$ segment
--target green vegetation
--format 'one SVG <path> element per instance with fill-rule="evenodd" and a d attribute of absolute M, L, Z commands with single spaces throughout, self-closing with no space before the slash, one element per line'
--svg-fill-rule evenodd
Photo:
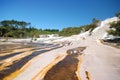
<path fill-rule="evenodd" d="M 24 21 L 9 20 L 3 20 L 5 21 L 1 21 L 0 24 L 0 37 L 5 37 L 20 38 L 34 37 L 38 37 L 40 34 L 55 34 L 59 32 L 59 30 L 55 29 L 44 29 L 46 30 L 39 29 L 32 27 L 31 28 L 31 23 L 28 23 Z"/>
<path fill-rule="evenodd" d="M 57 29 L 46 29 L 44 30 L 35 28 L 30 25 L 32 24 L 24 21 L 10 20 L 5 20 L 0 22 L 0 37 L 5 37 L 5 38 L 9 37 L 16 38 L 30 38 L 28 37 L 33 38 L 33 37 L 35 38 L 39 37 L 40 34 L 59 34 L 61 36 L 69 36 L 78 34 L 89 30 L 90 31 L 90 35 L 92 35 L 92 31 L 98 26 L 99 26 L 100 22 L 101 21 L 95 18 L 94 17 L 91 24 L 90 24 L 77 27 L 71 27 L 65 28 L 60 31 Z M 117 36 L 120 36 L 120 21 L 116 22 L 114 22 L 110 24 L 111 31 L 110 29 L 108 32 L 109 34 Z M 120 19 L 120 12 L 118 12 L 114 15 Z"/>
<path fill-rule="evenodd" d="M 110 23 L 110 28 L 111 28 L 108 32 L 107 30 L 108 34 L 116 36 L 120 36 L 120 21 L 119 19 L 119 21 Z M 117 16 L 115 17 L 118 17 L 120 19 L 120 11 L 119 13 L 118 11 L 115 15 Z"/>
<path fill-rule="evenodd" d="M 28 23 L 24 21 L 10 20 L 5 20 L 0 22 L 0 37 L 19 38 L 30 38 L 28 37 L 33 38 L 33 37 L 35 38 L 39 37 L 40 34 L 59 34 L 61 36 L 69 36 L 73 35 L 78 34 L 81 32 L 84 32 L 90 30 L 91 33 L 92 31 L 96 26 L 97 28 L 97 26 L 100 21 L 94 18 L 92 23 L 91 24 L 78 27 L 70 27 L 62 29 L 59 33 L 59 30 L 57 29 L 44 29 L 46 30 L 39 29 L 32 27 L 31 28 L 31 23 Z"/>
<path fill-rule="evenodd" d="M 94 29 L 95 28 L 99 25 L 100 21 L 100 20 L 93 18 L 93 20 L 91 24 L 78 27 L 71 27 L 65 28 L 61 31 L 59 33 L 60 36 L 69 36 L 78 34 L 82 32 L 84 32 L 90 30 L 90 36 L 91 34 L 91 33 Z"/>
<path fill-rule="evenodd" d="M 62 36 L 70 36 L 75 34 L 79 34 L 82 28 L 78 27 L 67 27 L 69 28 L 65 28 L 61 31 L 60 31 L 59 35 Z"/>
<path fill-rule="evenodd" d="M 110 24 L 110 28 L 112 28 L 107 32 L 111 35 L 118 36 L 120 36 L 120 21 L 116 22 L 114 22 Z"/>

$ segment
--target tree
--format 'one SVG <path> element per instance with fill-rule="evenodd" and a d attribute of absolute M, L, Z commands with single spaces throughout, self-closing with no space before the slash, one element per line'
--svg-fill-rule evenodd
<path fill-rule="evenodd" d="M 0 33 L 1 37 L 6 37 L 7 32 L 11 31 L 10 30 L 10 27 L 6 26 L 0 26 Z"/>
<path fill-rule="evenodd" d="M 8 20 L 4 20 L 0 22 L 0 27 L 1 25 L 0 30 L 1 31 L 0 34 L 2 38 L 4 36 L 9 37 L 26 37 L 27 35 L 26 29 L 28 25 L 29 25 L 31 24 L 24 21 Z M 17 35 L 18 36 L 15 35 L 16 33 Z"/>
<path fill-rule="evenodd" d="M 78 34 L 83 30 L 82 27 L 67 27 L 69 28 L 65 28 L 61 31 L 59 33 L 60 36 L 69 36 Z"/>

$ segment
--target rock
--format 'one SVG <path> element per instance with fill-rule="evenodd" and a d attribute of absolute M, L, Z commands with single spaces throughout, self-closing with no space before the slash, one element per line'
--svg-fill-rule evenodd
<path fill-rule="evenodd" d="M 76 48 L 75 48 L 67 50 L 67 54 L 70 55 L 74 54 L 78 55 L 82 55 L 81 51 L 82 52 L 86 47 L 78 47 Z"/>

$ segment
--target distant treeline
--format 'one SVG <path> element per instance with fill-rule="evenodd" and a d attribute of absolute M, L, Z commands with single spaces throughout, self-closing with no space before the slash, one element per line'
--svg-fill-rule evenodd
<path fill-rule="evenodd" d="M 5 37 L 20 38 L 35 37 L 37 37 L 41 34 L 58 34 L 59 32 L 59 30 L 57 29 L 47 29 L 41 30 L 43 29 L 38 29 L 34 27 L 31 26 L 31 23 L 28 23 L 24 21 L 10 20 L 3 20 L 5 21 L 1 21 L 0 24 L 0 37 Z"/>
<path fill-rule="evenodd" d="M 76 27 L 71 27 L 65 28 L 61 31 L 59 33 L 60 36 L 69 36 L 78 34 L 86 31 L 90 30 L 91 33 L 93 29 L 97 27 L 100 23 L 101 21 L 97 19 L 93 18 L 92 23 L 87 25 Z"/>
<path fill-rule="evenodd" d="M 83 31 L 86 31 L 91 29 L 92 31 L 97 25 L 95 24 L 99 22 L 99 20 L 95 19 L 93 19 L 93 23 L 91 24 L 78 27 L 71 27 L 65 28 L 60 31 L 57 29 L 43 29 L 45 30 L 34 28 L 36 27 L 31 27 L 31 23 L 28 23 L 24 21 L 10 20 L 5 20 L 0 22 L 0 37 L 5 37 L 20 38 L 35 37 L 39 37 L 40 34 L 59 34 L 61 36 L 69 36 L 73 35 L 78 34 Z"/>
<path fill-rule="evenodd" d="M 91 24 L 75 27 L 69 27 L 65 28 L 60 31 L 57 29 L 47 29 L 41 30 L 43 29 L 38 29 L 34 27 L 31 26 L 31 23 L 25 22 L 25 21 L 9 20 L 5 20 L 0 22 L 0 37 L 7 37 L 18 38 L 22 38 L 35 37 L 39 37 L 40 34 L 59 34 L 61 36 L 69 36 L 81 33 L 82 32 L 88 31 L 89 29 L 91 35 L 92 30 L 97 27 L 100 23 L 101 21 L 95 18 L 94 17 Z M 116 22 L 118 23 L 115 22 L 111 23 L 110 26 L 111 30 L 108 31 L 109 34 L 114 35 L 120 36 L 120 21 Z M 120 20 L 120 12 L 117 12 L 116 14 L 116 18 L 117 16 Z"/>

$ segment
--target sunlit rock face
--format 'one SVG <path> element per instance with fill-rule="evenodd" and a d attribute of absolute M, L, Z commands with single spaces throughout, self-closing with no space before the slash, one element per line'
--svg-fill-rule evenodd
<path fill-rule="evenodd" d="M 110 18 L 100 22 L 102 23 L 96 28 L 92 31 L 92 36 L 96 39 L 103 39 L 108 36 L 107 31 L 107 30 L 111 29 L 108 27 L 110 27 L 110 23 L 115 22 L 117 22 L 119 19 L 116 17 L 112 17 L 114 18 Z"/>

